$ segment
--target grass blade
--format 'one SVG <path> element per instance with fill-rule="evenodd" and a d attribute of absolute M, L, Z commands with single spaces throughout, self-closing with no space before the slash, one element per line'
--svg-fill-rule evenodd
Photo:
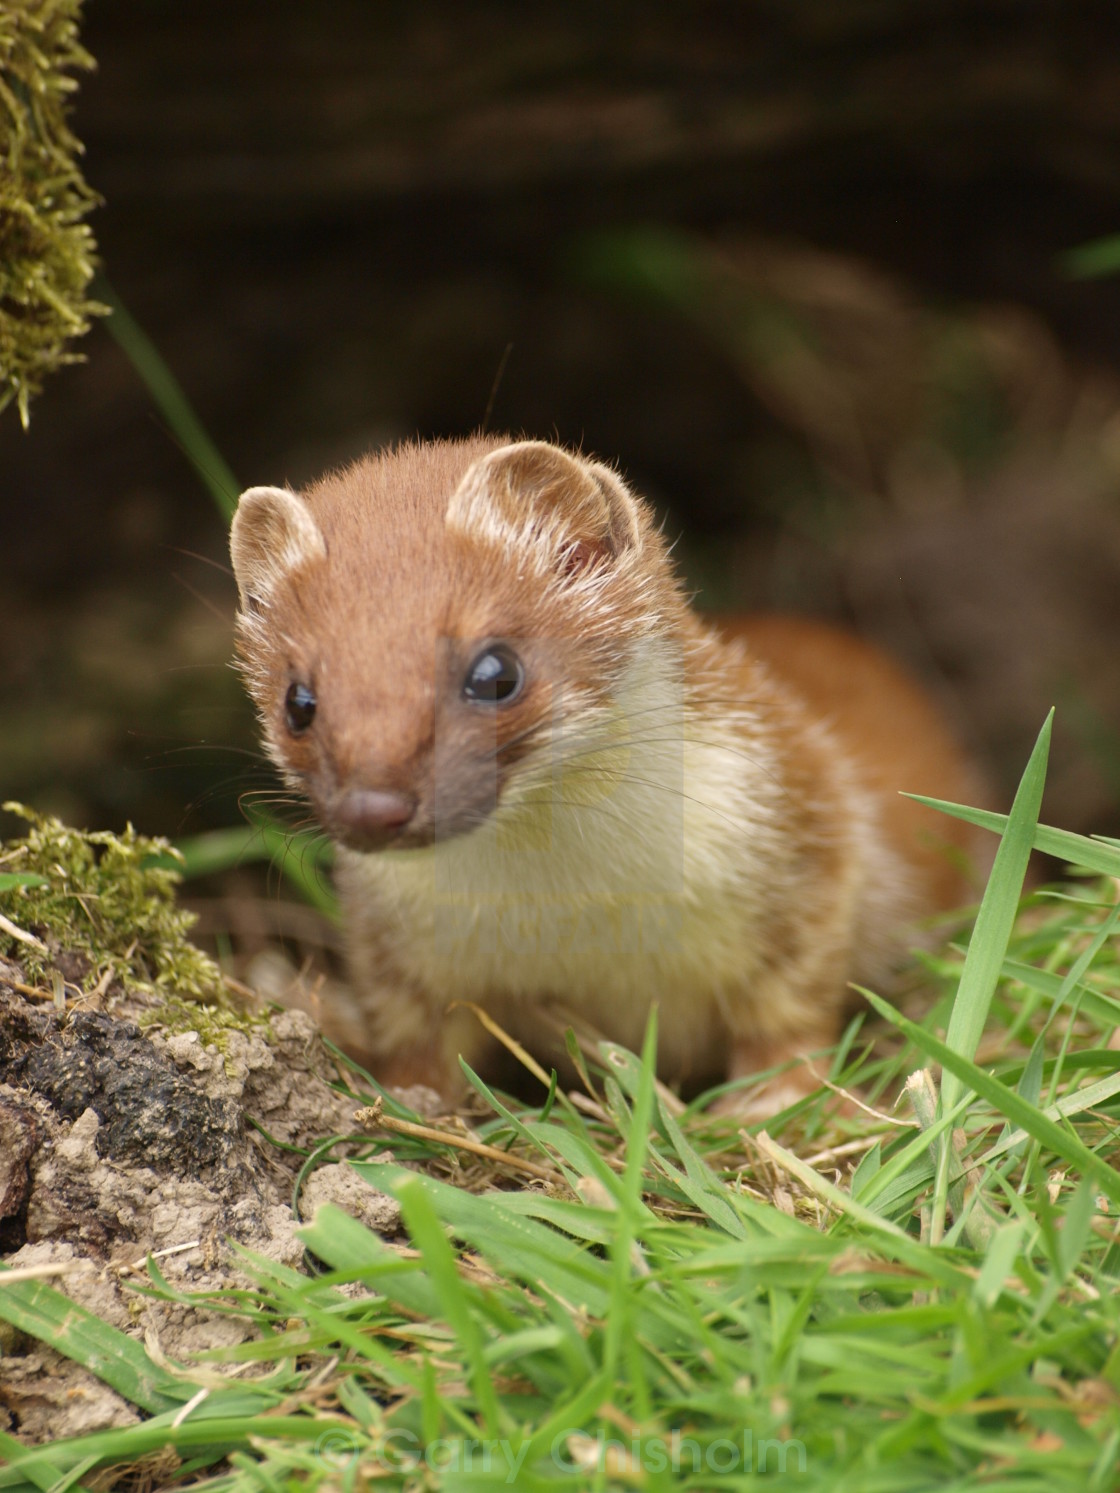
<path fill-rule="evenodd" d="M 439 1297 L 443 1315 L 454 1332 L 487 1432 L 494 1437 L 507 1428 L 486 1356 L 486 1345 L 469 1300 L 471 1289 L 459 1274 L 456 1259 L 434 1208 L 419 1178 L 410 1176 L 397 1182 L 396 1195 L 414 1244 L 422 1254 L 430 1282 Z"/>
<path fill-rule="evenodd" d="M 1010 939 L 1040 809 L 1053 719 L 1052 710 L 1041 730 L 1018 789 L 976 921 L 946 1035 L 946 1044 L 951 1050 L 969 1058 L 974 1054 L 987 1018 Z M 961 1094 L 960 1080 L 952 1070 L 942 1078 L 941 1099 L 943 1113 L 954 1108 Z"/>
<path fill-rule="evenodd" d="M 97 297 L 111 308 L 111 315 L 106 322 L 107 328 L 131 362 L 179 446 L 214 499 L 224 521 L 228 523 L 234 512 L 241 487 L 195 413 L 181 386 L 152 342 L 122 304 L 106 280 L 99 277 L 96 283 Z"/>
<path fill-rule="evenodd" d="M 1092 1175 L 1110 1200 L 1120 1204 L 1120 1175 L 1078 1138 L 1022 1099 L 1015 1091 L 956 1052 L 933 1034 L 904 1017 L 885 1001 L 869 992 L 864 993 L 880 1014 L 899 1029 L 918 1047 L 956 1077 L 959 1086 L 970 1089 L 991 1104 L 995 1110 L 1085 1175 Z"/>
<path fill-rule="evenodd" d="M 1042 824 L 1035 827 L 1032 844 L 1034 848 L 1074 866 L 1081 867 L 1107 876 L 1120 877 L 1120 845 L 1104 836 L 1089 837 Z M 904 794 L 916 801 L 953 817 L 1000 834 L 1006 830 L 1009 816 L 922 795 Z"/>
<path fill-rule="evenodd" d="M 179 1407 L 195 1391 L 153 1363 L 140 1343 L 105 1322 L 57 1290 L 39 1281 L 4 1282 L 4 1271 L 0 1267 L 0 1318 L 83 1366 L 133 1404 L 153 1414 Z"/>

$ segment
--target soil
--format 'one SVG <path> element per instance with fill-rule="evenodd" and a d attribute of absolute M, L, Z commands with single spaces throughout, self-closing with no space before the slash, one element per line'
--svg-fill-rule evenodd
<path fill-rule="evenodd" d="M 204 1292 L 247 1281 L 234 1260 L 231 1241 L 290 1267 L 300 1267 L 305 1253 L 295 1230 L 325 1201 L 335 1202 L 384 1235 L 398 1229 L 398 1207 L 337 1159 L 313 1172 L 293 1209 L 293 1186 L 307 1151 L 327 1136 L 350 1134 L 358 1099 L 339 1092 L 339 1075 L 308 1014 L 296 1011 L 265 1012 L 254 1030 L 223 1032 L 221 1044 L 205 1045 L 197 1032 L 140 1027 L 159 1010 L 153 996 L 110 990 L 101 1009 L 56 1010 L 21 993 L 20 966 L 0 960 L 0 1261 L 11 1268 L 73 1266 L 73 1271 L 51 1276 L 49 1284 L 173 1363 L 252 1336 L 249 1323 L 199 1307 L 155 1300 L 136 1292 L 148 1253 L 177 1292 Z M 85 1369 L 0 1323 L 0 1428 L 31 1444 L 134 1422 L 137 1410 Z"/>

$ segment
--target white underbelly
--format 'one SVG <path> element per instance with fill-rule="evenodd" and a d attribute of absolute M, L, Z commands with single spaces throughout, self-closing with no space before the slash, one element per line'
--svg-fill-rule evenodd
<path fill-rule="evenodd" d="M 516 1028 L 542 1006 L 578 1014 L 603 1034 L 633 1049 L 640 1048 L 651 1006 L 658 1005 L 662 1047 L 688 1069 L 716 1059 L 728 1009 L 748 989 L 757 958 L 760 900 L 753 888 L 720 862 L 688 868 L 680 843 L 660 869 L 622 856 L 600 858 L 581 876 L 560 856 L 522 865 L 518 871 L 486 854 L 485 830 L 453 844 L 407 855 L 363 858 L 363 876 L 394 934 L 394 960 L 409 979 L 447 1005 L 459 1000 L 478 1003 Z"/>
<path fill-rule="evenodd" d="M 746 753 L 743 734 L 707 728 L 703 742 L 682 740 L 679 733 L 623 743 L 624 770 L 566 779 L 555 796 L 515 798 L 478 829 L 426 849 L 349 858 L 348 883 L 363 882 L 392 936 L 395 963 L 437 1002 L 473 1001 L 512 1020 L 545 1004 L 579 1013 L 604 1034 L 633 1048 L 640 1046 L 651 1006 L 658 1004 L 663 1050 L 700 1061 L 727 1030 L 725 1013 L 751 983 L 784 849 L 780 828 L 780 789 L 758 746 Z"/>

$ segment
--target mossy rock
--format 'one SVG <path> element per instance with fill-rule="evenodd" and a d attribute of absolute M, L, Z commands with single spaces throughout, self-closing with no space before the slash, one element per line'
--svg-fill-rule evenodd
<path fill-rule="evenodd" d="M 94 66 L 77 39 L 81 0 L 0 0 L 0 410 L 14 400 L 26 426 L 31 397 L 39 392 L 44 377 L 64 363 L 79 360 L 67 345 L 89 328 L 90 318 L 104 310 L 85 294 L 94 271 L 95 243 L 84 218 L 98 200 L 84 180 L 77 163 L 82 147 L 67 124 L 68 102 L 77 85 L 72 72 Z"/>

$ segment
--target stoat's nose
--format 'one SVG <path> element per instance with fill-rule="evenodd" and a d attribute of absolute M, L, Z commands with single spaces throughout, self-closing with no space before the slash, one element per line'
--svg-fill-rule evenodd
<path fill-rule="evenodd" d="M 416 798 L 402 792 L 355 787 L 346 790 L 334 806 L 332 816 L 337 834 L 350 848 L 360 850 L 375 850 L 390 842 L 411 820 L 417 808 Z"/>

